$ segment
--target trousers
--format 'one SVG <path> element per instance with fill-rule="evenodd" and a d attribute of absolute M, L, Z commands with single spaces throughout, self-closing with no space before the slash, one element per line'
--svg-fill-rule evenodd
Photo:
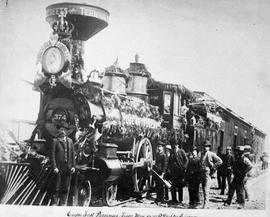
<path fill-rule="evenodd" d="M 217 179 L 218 185 L 218 189 L 221 189 L 222 187 L 222 173 L 219 169 L 217 172 Z"/>
<path fill-rule="evenodd" d="M 200 201 L 199 198 L 199 187 L 200 183 L 198 182 L 189 182 L 188 184 L 189 200 L 189 205 L 194 205 Z"/>
<path fill-rule="evenodd" d="M 60 205 L 64 205 L 67 203 L 67 199 L 68 195 L 69 187 L 71 179 L 71 173 L 69 169 L 61 171 L 57 174 L 56 173 L 55 184 L 55 192 L 54 196 L 55 200 L 60 197 Z"/>
<path fill-rule="evenodd" d="M 164 186 L 162 182 L 162 181 L 157 178 L 155 181 L 156 183 L 156 191 L 157 195 L 156 202 L 163 202 L 164 200 Z"/>
<path fill-rule="evenodd" d="M 226 186 L 226 180 L 228 184 L 228 186 L 229 186 L 231 182 L 231 180 L 232 172 L 230 171 L 224 171 L 224 173 L 222 175 L 222 181 L 221 190 L 221 194 L 224 194 Z"/>
<path fill-rule="evenodd" d="M 184 188 L 182 181 L 180 180 L 172 180 L 171 192 L 172 196 L 172 201 L 177 202 L 176 196 L 176 192 L 178 192 L 178 202 L 180 202 L 180 204 L 183 200 L 183 186 Z"/>
<path fill-rule="evenodd" d="M 229 188 L 229 192 L 227 202 L 230 205 L 231 204 L 234 193 L 236 192 L 237 197 L 237 201 L 239 204 L 244 206 L 245 202 L 244 184 L 243 182 L 238 182 L 240 181 L 233 180 L 230 185 Z"/>
<path fill-rule="evenodd" d="M 212 181 L 211 180 L 210 171 L 206 170 L 208 171 L 204 171 L 202 175 L 202 187 L 204 199 L 204 205 L 206 205 L 209 201 L 209 197 L 210 189 Z"/>

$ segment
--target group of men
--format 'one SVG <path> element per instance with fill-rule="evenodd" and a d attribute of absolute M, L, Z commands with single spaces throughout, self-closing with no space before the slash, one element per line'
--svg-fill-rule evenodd
<path fill-rule="evenodd" d="M 183 189 L 187 184 L 189 195 L 189 204 L 192 209 L 200 205 L 199 188 L 202 184 L 203 198 L 202 208 L 208 208 L 210 187 L 211 187 L 213 175 L 217 170 L 219 186 L 221 190 L 221 194 L 225 193 L 226 181 L 229 186 L 228 197 L 224 205 L 230 205 L 235 191 L 237 195 L 237 200 L 240 208 L 244 207 L 245 201 L 247 194 L 246 184 L 248 172 L 252 169 L 252 165 L 248 157 L 248 151 L 244 146 L 240 146 L 235 150 L 235 154 L 233 157 L 231 148 L 227 147 L 225 155 L 220 152 L 216 154 L 210 150 L 212 144 L 207 139 L 203 144 L 203 150 L 200 154 L 195 146 L 193 147 L 192 152 L 187 154 L 176 142 L 172 142 L 166 146 L 160 142 L 157 146 L 156 161 L 155 167 L 157 171 L 163 178 L 171 181 L 171 198 L 173 203 L 183 203 Z M 59 136 L 53 140 L 51 152 L 51 163 L 53 171 L 56 175 L 54 184 L 55 190 L 52 199 L 53 205 L 66 205 L 68 196 L 71 178 L 71 174 L 75 172 L 75 155 L 73 142 L 66 134 L 66 129 L 63 127 L 59 127 Z M 169 192 L 160 178 L 156 180 L 156 190 L 157 194 L 156 203 L 161 203 L 169 200 Z"/>
<path fill-rule="evenodd" d="M 177 144 L 170 143 L 172 144 L 164 146 L 161 142 L 157 147 L 156 160 L 156 167 L 162 177 L 167 180 L 171 180 L 171 202 L 181 204 L 183 201 L 183 188 L 188 185 L 189 203 L 190 208 L 195 208 L 201 203 L 199 195 L 199 187 L 202 186 L 203 195 L 202 208 L 209 208 L 209 194 L 213 179 L 217 170 L 219 187 L 221 190 L 221 195 L 224 195 L 227 181 L 229 188 L 228 197 L 224 204 L 225 205 L 230 205 L 235 191 L 237 195 L 237 201 L 239 204 L 239 208 L 243 208 L 245 203 L 245 198 L 247 195 L 246 184 L 248 171 L 249 172 L 253 166 L 248 158 L 248 151 L 242 146 L 237 147 L 233 157 L 231 147 L 227 147 L 225 154 L 210 152 L 211 145 L 210 141 L 206 140 L 203 144 L 203 152 L 198 152 L 197 147 L 193 147 L 191 153 L 187 153 Z M 157 178 L 156 185 L 157 197 L 155 202 L 158 204 L 168 201 L 168 189 L 163 184 L 161 180 Z M 178 199 L 176 196 L 178 192 Z"/>

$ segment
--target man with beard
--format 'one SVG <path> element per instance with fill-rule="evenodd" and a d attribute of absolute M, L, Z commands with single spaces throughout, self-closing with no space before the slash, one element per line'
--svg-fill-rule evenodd
<path fill-rule="evenodd" d="M 65 126 L 60 126 L 59 129 L 59 136 L 53 140 L 53 142 L 51 150 L 51 163 L 53 170 L 53 171 L 56 175 L 55 186 L 55 193 L 53 196 L 53 205 L 58 205 L 59 199 L 60 196 L 60 205 L 67 205 L 68 195 L 70 182 L 71 180 L 71 174 L 75 172 L 75 155 L 74 150 L 73 143 L 71 139 L 67 137 L 66 133 L 66 129 Z"/>

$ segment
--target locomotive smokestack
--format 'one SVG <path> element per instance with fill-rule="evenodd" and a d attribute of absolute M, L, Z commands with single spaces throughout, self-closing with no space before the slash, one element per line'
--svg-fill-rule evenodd
<path fill-rule="evenodd" d="M 71 3 L 59 3 L 57 4 L 52 4 L 46 8 L 46 18 L 47 22 L 52 26 L 53 31 L 59 34 L 59 36 L 64 35 L 68 35 L 70 32 L 72 36 L 72 40 L 76 40 L 85 41 L 103 29 L 108 26 L 109 12 L 102 8 L 90 5 L 85 4 Z"/>
<path fill-rule="evenodd" d="M 109 12 L 102 8 L 90 5 L 74 3 L 60 3 L 56 4 L 52 4 L 46 8 L 46 18 L 47 22 L 51 25 L 53 31 L 53 35 L 57 36 L 56 42 L 58 40 L 65 45 L 68 49 L 71 56 L 71 60 L 69 64 L 71 70 L 72 76 L 73 81 L 81 83 L 83 79 L 82 75 L 84 70 L 84 62 L 83 58 L 84 50 L 84 41 L 86 41 L 106 27 L 108 26 Z M 64 71 L 64 66 L 60 69 Z M 54 67 L 57 68 L 57 62 Z"/>

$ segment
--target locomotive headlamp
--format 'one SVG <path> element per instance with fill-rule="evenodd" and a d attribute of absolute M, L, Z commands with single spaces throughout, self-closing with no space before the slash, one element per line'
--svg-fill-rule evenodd
<path fill-rule="evenodd" d="M 37 64 L 41 63 L 44 72 L 50 75 L 62 74 L 61 73 L 64 69 L 65 71 L 65 66 L 67 62 L 71 63 L 71 55 L 68 49 L 65 44 L 64 44 L 59 41 L 53 40 L 49 40 L 51 41 L 46 42 L 40 50 L 38 56 L 37 60 Z"/>
<path fill-rule="evenodd" d="M 63 52 L 57 47 L 49 47 L 44 53 L 42 59 L 42 66 L 44 67 L 45 71 L 51 74 L 55 74 L 61 71 L 64 66 L 65 60 L 65 58 Z"/>

